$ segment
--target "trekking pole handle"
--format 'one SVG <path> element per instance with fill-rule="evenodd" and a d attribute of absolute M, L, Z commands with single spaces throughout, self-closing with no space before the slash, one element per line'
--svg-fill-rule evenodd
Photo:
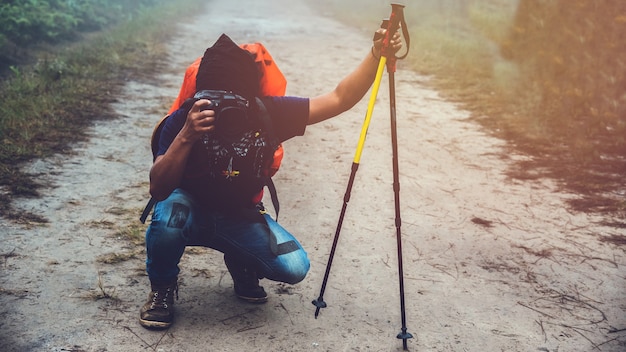
<path fill-rule="evenodd" d="M 410 47 L 410 37 L 407 25 L 404 16 L 404 5 L 393 3 L 392 5 L 392 13 L 390 18 L 383 19 L 381 23 L 380 28 L 386 29 L 386 32 L 384 36 L 380 33 L 376 32 L 373 39 L 375 41 L 383 38 L 383 43 L 381 47 L 381 56 L 386 56 L 390 61 L 395 61 L 395 59 L 404 59 L 408 54 Z M 406 53 L 400 57 L 395 56 L 395 53 L 392 52 L 391 43 L 391 39 L 401 25 L 402 31 L 402 35 L 406 45 Z"/>
<path fill-rule="evenodd" d="M 392 11 L 388 21 L 383 21 L 383 25 L 387 25 L 385 34 L 383 40 L 381 51 L 381 55 L 388 58 L 395 57 L 395 53 L 392 51 L 391 44 L 391 40 L 400 27 L 400 23 L 404 17 L 403 13 L 404 5 L 392 3 Z"/>

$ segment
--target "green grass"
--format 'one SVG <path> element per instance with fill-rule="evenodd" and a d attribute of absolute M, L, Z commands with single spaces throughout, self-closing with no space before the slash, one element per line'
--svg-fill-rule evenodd
<path fill-rule="evenodd" d="M 200 0 L 183 0 L 147 9 L 132 20 L 73 44 L 60 46 L 40 53 L 36 64 L 10 68 L 12 72 L 0 83 L 0 94 L 3 98 L 0 103 L 0 181 L 0 215 L 7 218 L 32 222 L 46 222 L 40 215 L 14 211 L 11 201 L 15 197 L 36 197 L 41 186 L 33 176 L 24 173 L 20 167 L 24 162 L 58 153 L 65 153 L 70 144 L 85 138 L 85 127 L 93 123 L 94 119 L 107 119 L 115 117 L 108 104 L 115 100 L 126 79 L 139 79 L 150 76 L 162 63 L 165 56 L 163 43 L 173 35 L 174 27 L 164 25 L 162 19 L 193 15 L 193 9 L 206 3 Z"/>

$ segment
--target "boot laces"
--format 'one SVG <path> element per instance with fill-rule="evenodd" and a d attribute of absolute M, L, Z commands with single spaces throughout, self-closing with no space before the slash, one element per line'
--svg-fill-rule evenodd
<path fill-rule="evenodd" d="M 174 296 L 178 301 L 178 285 L 173 285 L 175 286 L 170 286 L 166 288 L 162 288 L 154 290 L 152 296 L 151 309 L 159 308 L 168 309 L 168 302 L 173 300 Z M 171 294 L 176 294 L 170 298 Z"/>

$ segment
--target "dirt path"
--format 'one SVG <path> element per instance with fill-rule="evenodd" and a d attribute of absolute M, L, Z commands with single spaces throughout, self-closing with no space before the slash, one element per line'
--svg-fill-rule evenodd
<path fill-rule="evenodd" d="M 27 167 L 52 185 L 42 199 L 20 201 L 20 207 L 48 216 L 50 223 L 44 227 L 0 223 L 0 351 L 401 351 L 399 304 L 387 92 L 384 78 L 343 227 L 342 235 L 324 299 L 329 305 L 315 320 L 312 302 L 318 295 L 368 97 L 353 110 L 335 119 L 309 128 L 305 136 L 286 142 L 286 156 L 276 180 L 281 199 L 280 223 L 299 237 L 313 262 L 310 276 L 297 286 L 262 281 L 271 296 L 266 306 L 242 305 L 232 294 L 231 282 L 218 253 L 201 249 L 188 250 L 183 259 L 176 325 L 164 332 L 145 331 L 137 322 L 138 310 L 146 297 L 148 286 L 141 249 L 114 234 L 136 218 L 147 197 L 147 176 L 151 159 L 148 143 L 152 128 L 177 93 L 185 67 L 224 31 L 238 42 L 262 41 L 274 56 L 289 81 L 288 94 L 312 96 L 329 90 L 362 59 L 369 49 L 369 36 L 317 15 L 297 0 L 275 0 L 271 2 L 214 0 L 203 14 L 182 28 L 179 38 L 171 43 L 171 71 L 156 73 L 156 83 L 130 82 L 116 107 L 121 119 L 95 125 L 90 142 L 75 146 L 75 154 L 36 162 Z M 507 154 L 504 142 L 488 136 L 462 111 L 422 84 L 428 79 L 400 68 L 396 75 L 407 316 L 410 351 L 626 351 L 626 258 L 624 249 L 609 241 L 619 230 L 601 227 L 591 216 L 568 213 L 562 201 L 571 195 L 558 193 L 549 181 L 518 182 L 506 179 L 504 171 L 518 156 Z M 98 257 L 137 252 L 135 257 L 117 264 L 103 264 Z M 106 293 L 114 298 L 93 299 Z"/>

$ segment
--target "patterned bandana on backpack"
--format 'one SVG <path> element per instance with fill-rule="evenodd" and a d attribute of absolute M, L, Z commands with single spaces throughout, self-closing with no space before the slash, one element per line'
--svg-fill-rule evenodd
<path fill-rule="evenodd" d="M 256 204 L 262 201 L 264 185 L 268 187 L 277 217 L 279 210 L 279 205 L 276 190 L 271 179 L 279 168 L 283 155 L 283 147 L 275 139 L 267 111 L 261 99 L 257 98 L 251 103 L 244 98 L 226 91 L 204 90 L 196 92 L 196 76 L 202 58 L 199 58 L 187 68 L 180 92 L 169 112 L 154 128 L 151 145 L 154 159 L 158 151 L 158 143 L 163 125 L 172 112 L 188 104 L 188 109 L 197 99 L 206 98 L 212 101 L 219 100 L 226 119 L 216 119 L 216 130 L 222 126 L 226 136 L 216 138 L 204 138 L 202 148 L 195 148 L 190 157 L 204 160 L 204 165 L 214 180 L 206 191 L 218 199 L 236 202 L 238 197 L 252 195 L 249 204 Z M 240 47 L 252 54 L 260 74 L 259 82 L 261 96 L 275 96 L 284 95 L 286 88 L 286 80 L 268 52 L 261 43 L 242 44 Z M 228 120 L 242 118 L 237 114 L 253 107 L 257 108 L 247 116 L 257 119 L 253 128 L 245 131 L 234 131 L 235 123 L 229 126 Z M 139 219 L 144 223 L 156 201 L 151 198 Z M 183 183 L 192 181 L 184 179 Z"/>
<path fill-rule="evenodd" d="M 207 99 L 211 101 L 211 109 L 215 111 L 215 131 L 210 135 L 205 135 L 201 142 L 194 145 L 189 153 L 183 178 L 180 187 L 194 194 L 198 203 L 206 207 L 223 210 L 255 206 L 254 198 L 263 188 L 268 181 L 274 151 L 277 147 L 270 122 L 260 98 L 251 103 L 243 97 L 229 92 L 213 90 L 204 90 L 199 92 L 190 100 L 183 105 L 182 111 L 184 116 L 196 100 Z"/>

